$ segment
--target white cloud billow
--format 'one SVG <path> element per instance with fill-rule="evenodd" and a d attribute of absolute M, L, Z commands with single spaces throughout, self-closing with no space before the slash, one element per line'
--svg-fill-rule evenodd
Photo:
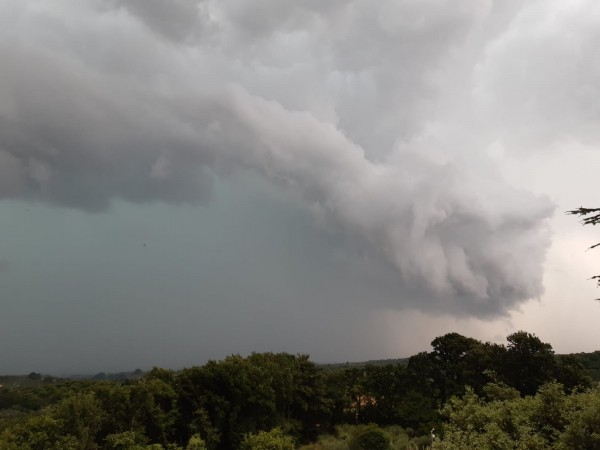
<path fill-rule="evenodd" d="M 561 2 L 425 1 L 368 1 L 298 2 L 276 0 L 251 2 L 178 0 L 166 10 L 162 1 L 11 1 L 0 4 L 0 57 L 4 64 L 0 81 L 0 198 L 28 198 L 92 210 L 104 210 L 115 197 L 135 201 L 197 202 L 207 199 L 213 179 L 248 167 L 303 197 L 308 207 L 346 237 L 360 242 L 396 271 L 406 290 L 398 295 L 398 307 L 410 302 L 403 296 L 416 296 L 424 309 L 483 315 L 499 314 L 542 293 L 542 263 L 550 241 L 546 223 L 554 208 L 549 200 L 506 184 L 485 152 L 498 141 L 509 152 L 541 151 L 547 144 L 565 138 L 597 143 L 599 68 L 582 50 L 597 41 L 597 27 L 590 26 L 600 10 L 593 2 L 576 2 L 567 11 Z"/>

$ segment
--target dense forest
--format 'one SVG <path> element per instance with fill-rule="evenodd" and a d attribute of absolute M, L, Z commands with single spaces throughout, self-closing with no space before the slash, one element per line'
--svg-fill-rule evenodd
<path fill-rule="evenodd" d="M 507 345 L 482 342 L 453 332 L 432 340 L 432 350 L 392 363 L 318 366 L 306 356 L 281 353 L 255 353 L 245 357 L 236 355 L 179 371 L 155 368 L 145 374 L 138 370 L 127 377 L 67 380 L 33 373 L 22 378 L 0 377 L 0 450 L 187 449 L 227 449 L 258 450 L 299 448 L 304 450 L 407 449 L 433 448 L 438 449 L 494 448 L 501 449 L 600 449 L 600 391 L 590 375 L 597 379 L 598 354 L 555 355 L 551 345 L 522 330 L 507 337 Z"/>

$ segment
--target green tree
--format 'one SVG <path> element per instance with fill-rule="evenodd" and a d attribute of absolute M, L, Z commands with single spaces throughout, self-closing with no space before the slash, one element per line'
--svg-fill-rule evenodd
<path fill-rule="evenodd" d="M 179 413 L 177 407 L 177 394 L 172 386 L 159 377 L 154 377 L 151 371 L 147 376 L 134 383 L 131 387 L 130 399 L 133 410 L 131 421 L 131 428 L 134 430 L 146 435 L 151 441 L 166 445 L 173 437 L 175 433 L 175 424 Z"/>
<path fill-rule="evenodd" d="M 305 440 L 315 438 L 322 424 L 327 424 L 329 412 L 322 373 L 304 354 L 296 356 L 283 353 L 254 353 L 246 358 L 236 355 L 230 356 L 221 361 L 210 361 L 202 367 L 196 367 L 182 371 L 176 378 L 179 389 L 179 407 L 181 414 L 178 427 L 188 438 L 190 434 L 199 433 L 205 440 L 209 448 L 228 449 L 238 447 L 244 435 L 279 427 L 287 433 Z"/>
<path fill-rule="evenodd" d="M 409 358 L 408 365 L 407 367 L 412 384 L 412 388 L 423 394 L 432 398 L 432 406 L 437 407 L 436 401 L 440 396 L 440 389 L 436 381 L 439 376 L 438 373 L 438 368 L 434 359 L 429 352 L 420 352 Z"/>
<path fill-rule="evenodd" d="M 77 439 L 73 436 L 65 434 L 61 425 L 61 421 L 47 415 L 31 416 L 24 421 L 5 429 L 0 435 L 0 449 L 5 450 L 79 450 L 82 448 L 78 444 Z"/>
<path fill-rule="evenodd" d="M 94 450 L 98 448 L 97 441 L 98 435 L 101 429 L 104 417 L 104 413 L 101 408 L 100 403 L 92 392 L 86 392 L 82 393 L 77 393 L 63 400 L 58 406 L 53 416 L 61 421 L 63 434 L 75 436 L 79 444 L 78 448 L 82 450 Z"/>
<path fill-rule="evenodd" d="M 538 434 L 531 424 L 529 404 L 531 397 L 525 399 L 520 397 L 508 400 L 486 402 L 475 393 L 472 389 L 468 389 L 465 395 L 461 398 L 455 397 L 448 402 L 442 410 L 443 415 L 447 418 L 444 428 L 444 435 L 441 441 L 436 442 L 435 448 L 439 450 L 486 449 L 537 449 L 542 450 L 550 448 L 549 442 L 542 436 Z"/>
<path fill-rule="evenodd" d="M 568 422 L 564 431 L 559 438 L 557 443 L 556 448 L 560 450 L 578 449 L 595 450 L 600 450 L 600 389 L 596 388 L 595 390 L 577 394 L 570 396 L 565 403 L 567 408 L 566 415 Z"/>
<path fill-rule="evenodd" d="M 355 434 L 352 437 L 349 443 L 349 450 L 390 450 L 390 438 L 382 429 L 374 425 L 368 425 L 359 428 Z"/>
<path fill-rule="evenodd" d="M 535 394 L 541 385 L 555 378 L 557 371 L 557 365 L 553 350 L 551 345 L 543 342 L 536 336 L 523 330 L 512 334 L 507 337 L 508 343 L 505 366 L 505 375 L 508 380 L 510 385 L 516 388 L 524 395 L 531 395 Z"/>
<path fill-rule="evenodd" d="M 586 372 L 584 367 L 578 358 L 572 355 L 561 355 L 558 359 L 556 378 L 559 383 L 563 384 L 568 391 L 572 391 L 576 389 L 587 388 L 592 386 L 591 378 Z"/>
<path fill-rule="evenodd" d="M 324 387 L 324 401 L 328 406 L 328 413 L 326 428 L 332 428 L 332 425 L 343 423 L 355 423 L 355 416 L 350 408 L 352 400 L 351 395 L 351 384 L 349 381 L 348 370 L 344 369 L 335 369 L 337 370 L 324 371 L 322 375 Z"/>
<path fill-rule="evenodd" d="M 181 450 L 181 448 L 171 444 L 164 446 L 157 444 L 146 444 L 147 438 L 141 434 L 131 431 L 121 433 L 108 435 L 105 440 L 107 449 L 112 450 Z"/>
<path fill-rule="evenodd" d="M 433 348 L 431 355 L 435 362 L 436 369 L 435 373 L 436 383 L 440 390 L 440 400 L 442 404 L 453 395 L 461 395 L 464 391 L 466 384 L 471 384 L 469 377 L 471 367 L 474 361 L 472 355 L 482 344 L 476 339 L 466 337 L 456 333 L 449 333 L 433 340 L 431 344 Z"/>
<path fill-rule="evenodd" d="M 261 431 L 255 434 L 251 433 L 246 435 L 241 444 L 240 450 L 294 450 L 295 446 L 293 440 L 290 436 L 286 436 L 280 428 L 275 428 L 269 431 Z"/>
<path fill-rule="evenodd" d="M 263 430 L 275 426 L 282 427 L 288 434 L 292 434 L 305 440 L 314 439 L 318 434 L 320 424 L 326 423 L 329 412 L 329 408 L 324 400 L 325 390 L 322 374 L 315 364 L 309 360 L 309 355 L 293 355 L 285 353 L 253 353 L 247 358 L 248 362 L 262 373 L 262 378 L 268 381 L 274 398 L 275 408 L 270 422 L 262 425 Z"/>
<path fill-rule="evenodd" d="M 99 403 L 104 415 L 99 435 L 105 437 L 111 434 L 117 434 L 122 432 L 129 431 L 135 426 L 135 410 L 131 401 L 131 393 L 133 384 L 125 384 L 108 381 L 100 381 L 93 384 L 90 389 L 94 394 Z"/>
<path fill-rule="evenodd" d="M 201 438 L 199 434 L 195 434 L 190 437 L 190 438 L 186 447 L 186 450 L 207 450 L 206 444 L 204 440 Z"/>
<path fill-rule="evenodd" d="M 579 449 L 600 450 L 600 393 L 598 389 L 569 395 L 565 394 L 563 385 L 552 382 L 542 386 L 536 395 L 524 397 L 509 395 L 486 401 L 470 390 L 461 398 L 454 398 L 444 407 L 442 412 L 447 419 L 442 440 L 435 445 L 437 450 L 486 449 L 547 449 L 566 450 Z"/>
<path fill-rule="evenodd" d="M 406 389 L 405 367 L 398 365 L 389 365 L 381 366 L 367 365 L 364 370 L 363 374 L 364 378 L 362 382 L 364 389 L 363 397 L 364 401 L 363 417 L 365 421 L 377 423 L 379 425 L 390 425 L 398 422 L 398 412 L 403 400 Z"/>
<path fill-rule="evenodd" d="M 210 361 L 202 367 L 183 370 L 179 377 L 179 383 L 181 387 L 180 400 L 180 407 L 187 423 L 197 424 L 192 430 L 201 434 L 207 441 L 208 446 L 223 449 L 237 448 L 243 436 L 248 433 L 270 428 L 276 425 L 276 401 L 274 392 L 271 386 L 271 379 L 267 373 L 240 356 L 235 354 L 222 361 Z M 212 441 L 217 435 L 219 440 Z"/>

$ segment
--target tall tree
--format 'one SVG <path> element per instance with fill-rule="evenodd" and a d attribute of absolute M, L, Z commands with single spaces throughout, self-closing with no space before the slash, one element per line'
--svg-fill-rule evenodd
<path fill-rule="evenodd" d="M 449 333 L 445 335 L 438 337 L 432 341 L 433 352 L 430 354 L 435 363 L 437 370 L 436 382 L 440 390 L 440 399 L 443 404 L 453 395 L 463 395 L 466 384 L 472 384 L 469 376 L 470 372 L 470 368 L 474 362 L 472 356 L 474 353 L 482 344 L 475 339 L 466 337 L 456 333 Z"/>
<path fill-rule="evenodd" d="M 552 380 L 555 376 L 557 372 L 557 365 L 553 350 L 551 345 L 543 342 L 536 336 L 530 333 L 523 331 L 519 331 L 512 334 L 507 337 L 508 345 L 505 365 L 506 375 L 510 385 L 518 389 L 523 395 L 534 395 L 541 385 Z"/>

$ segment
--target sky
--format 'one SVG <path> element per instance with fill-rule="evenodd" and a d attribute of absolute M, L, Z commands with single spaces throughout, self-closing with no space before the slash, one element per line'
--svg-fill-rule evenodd
<path fill-rule="evenodd" d="M 160 367 L 182 368 L 253 351 L 308 353 L 318 363 L 404 357 L 429 349 L 433 338 L 453 331 L 485 341 L 500 342 L 518 329 L 533 332 L 560 353 L 598 350 L 600 339 L 598 291 L 589 277 L 598 272 L 600 253 L 586 250 L 600 235 L 564 212 L 581 206 L 598 207 L 600 152 L 600 65 L 598 61 L 600 4 L 592 0 L 380 0 L 291 1 L 287 0 L 1 0 L 0 15 L 0 373 L 95 373 Z"/>

